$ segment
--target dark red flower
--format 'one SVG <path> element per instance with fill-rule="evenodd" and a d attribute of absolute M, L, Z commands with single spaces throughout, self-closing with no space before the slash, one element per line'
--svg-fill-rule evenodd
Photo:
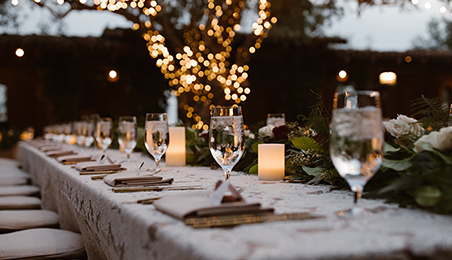
<path fill-rule="evenodd" d="M 322 134 L 318 134 L 314 136 L 313 139 L 318 143 L 323 143 L 327 141 L 328 141 L 329 137 L 328 135 Z"/>
<path fill-rule="evenodd" d="M 207 132 L 204 132 L 200 135 L 207 143 L 209 138 L 209 133 Z"/>
<path fill-rule="evenodd" d="M 279 126 L 272 129 L 274 130 L 272 130 L 276 140 L 287 139 L 287 135 L 290 133 L 290 129 L 285 125 L 281 125 L 283 126 Z"/>

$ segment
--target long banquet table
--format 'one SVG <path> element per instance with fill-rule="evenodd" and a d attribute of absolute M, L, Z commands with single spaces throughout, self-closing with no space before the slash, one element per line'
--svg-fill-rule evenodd
<path fill-rule="evenodd" d="M 433 214 L 417 209 L 405 209 L 376 200 L 362 200 L 361 205 L 367 208 L 378 209 L 375 213 L 353 219 L 337 217 L 334 212 L 351 207 L 352 201 L 352 192 L 332 190 L 327 186 L 314 186 L 276 181 L 259 181 L 256 176 L 233 172 L 231 176 L 231 183 L 243 189 L 242 196 L 248 201 L 260 202 L 264 206 L 275 208 L 275 213 L 308 212 L 325 217 L 320 219 L 252 224 L 236 226 L 232 228 L 217 228 L 197 229 L 187 226 L 181 221 L 156 210 L 154 206 L 139 204 L 137 200 L 193 191 L 175 191 L 116 193 L 101 180 L 92 180 L 90 175 L 82 175 L 70 165 L 63 165 L 24 141 L 18 145 L 18 157 L 25 169 L 31 173 L 33 183 L 41 188 L 43 207 L 58 212 L 62 228 L 82 233 L 89 259 L 274 259 L 410 259 L 420 257 L 436 259 L 452 259 L 452 217 Z M 160 176 L 175 177 L 174 185 L 199 185 L 209 190 L 223 175 L 221 169 L 213 170 L 207 167 L 166 167 Z M 133 153 L 132 162 L 122 164 L 129 169 L 136 169 L 142 160 L 153 167 L 153 162 L 148 156 Z M 107 154 L 116 160 L 122 160 L 126 155 L 114 150 L 108 150 Z M 101 151 L 85 150 L 93 154 Z"/>

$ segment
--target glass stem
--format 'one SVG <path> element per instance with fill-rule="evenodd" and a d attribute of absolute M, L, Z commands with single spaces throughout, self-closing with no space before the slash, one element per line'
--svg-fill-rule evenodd
<path fill-rule="evenodd" d="M 225 181 L 229 181 L 229 180 L 231 169 L 227 169 L 225 172 Z"/>
<path fill-rule="evenodd" d="M 358 201 L 362 196 L 361 190 L 357 190 L 359 191 L 355 191 L 354 194 L 354 205 L 356 208 Z"/>
<path fill-rule="evenodd" d="M 161 169 L 159 167 L 159 162 L 160 160 L 159 159 L 155 159 L 156 165 L 156 170 L 157 170 Z"/>

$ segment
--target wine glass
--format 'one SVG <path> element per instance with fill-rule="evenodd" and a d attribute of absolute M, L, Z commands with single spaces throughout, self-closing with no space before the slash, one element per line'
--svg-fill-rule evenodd
<path fill-rule="evenodd" d="M 119 118 L 118 129 L 118 139 L 119 145 L 123 148 L 127 155 L 127 162 L 131 161 L 130 160 L 130 155 L 134 148 L 136 147 L 138 138 L 137 129 L 137 121 L 135 116 L 124 116 Z"/>
<path fill-rule="evenodd" d="M 97 131 L 95 130 L 97 127 L 97 122 L 99 121 L 100 117 L 100 115 L 98 114 L 91 114 L 90 117 L 90 122 L 92 122 L 93 126 L 93 135 L 94 149 L 97 150 L 100 146 L 97 142 Z"/>
<path fill-rule="evenodd" d="M 93 135 L 94 129 L 94 125 L 92 121 L 90 120 L 88 120 L 84 122 L 83 125 L 82 133 L 85 138 L 84 144 L 86 148 L 89 148 L 94 141 L 94 137 Z"/>
<path fill-rule="evenodd" d="M 107 149 L 109 148 L 112 142 L 112 122 L 111 118 L 105 117 L 106 118 L 101 118 L 97 121 L 96 130 L 96 136 L 95 136 L 97 143 L 98 147 L 102 149 L 104 154 L 106 154 Z"/>
<path fill-rule="evenodd" d="M 240 106 L 225 107 L 217 106 L 211 112 L 209 143 L 210 152 L 215 160 L 222 168 L 224 172 L 226 181 L 229 180 L 231 170 L 241 157 L 245 149 L 244 130 L 242 111 Z"/>
<path fill-rule="evenodd" d="M 284 125 L 286 125 L 285 116 L 285 114 L 283 113 L 268 113 L 267 115 L 267 119 L 266 124 L 268 125 L 272 125 L 276 127 Z"/>
<path fill-rule="evenodd" d="M 84 122 L 82 121 L 78 121 L 74 122 L 74 130 L 76 138 L 76 141 L 77 145 L 81 147 L 84 143 L 85 139 L 85 135 L 84 137 L 83 132 Z"/>
<path fill-rule="evenodd" d="M 147 150 L 153 157 L 156 163 L 156 170 L 159 170 L 159 162 L 161 158 L 166 151 L 168 146 L 169 140 L 169 133 L 167 117 L 167 113 L 146 113 L 145 130 L 145 146 Z"/>
<path fill-rule="evenodd" d="M 352 216 L 356 216 L 360 214 L 365 210 L 356 205 L 361 196 L 364 187 L 370 178 L 372 178 L 382 163 L 383 157 L 384 135 L 382 125 L 382 114 L 380 106 L 380 94 L 376 91 L 353 91 L 351 92 L 336 93 L 334 98 L 331 128 L 330 151 L 332 161 L 339 174 L 346 180 L 355 195 L 354 204 L 352 209 L 338 212 L 339 215 Z"/>

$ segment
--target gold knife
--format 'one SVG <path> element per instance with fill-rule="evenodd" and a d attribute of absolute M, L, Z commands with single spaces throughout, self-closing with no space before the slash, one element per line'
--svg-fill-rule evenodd
<path fill-rule="evenodd" d="M 234 226 L 238 225 L 268 222 L 282 221 L 303 220 L 324 218 L 324 216 L 312 215 L 311 213 L 303 212 L 300 213 L 290 213 L 275 215 L 277 214 L 253 215 L 249 214 L 243 215 L 231 215 L 211 217 L 200 217 L 188 218 L 184 220 L 185 224 L 194 228 L 202 228 L 219 227 Z"/>
<path fill-rule="evenodd" d="M 200 186 L 138 186 L 136 187 L 114 187 L 112 190 L 117 193 L 134 192 L 154 191 L 173 190 L 204 190 L 206 189 Z"/>

